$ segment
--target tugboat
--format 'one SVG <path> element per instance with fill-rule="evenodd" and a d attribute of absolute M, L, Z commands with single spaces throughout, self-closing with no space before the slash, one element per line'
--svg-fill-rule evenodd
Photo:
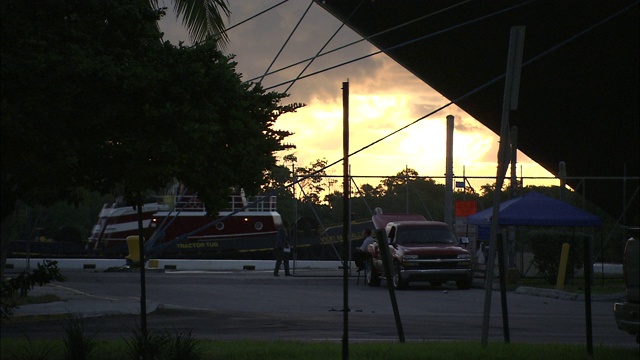
<path fill-rule="evenodd" d="M 145 202 L 142 208 L 142 222 L 145 241 L 145 253 L 161 258 L 195 258 L 208 259 L 273 258 L 273 249 L 277 236 L 277 227 L 283 226 L 282 218 L 276 209 L 276 196 L 247 199 L 243 191 L 230 197 L 229 207 L 219 212 L 217 216 L 209 215 L 203 202 L 194 194 L 185 193 L 181 185 L 176 183 L 165 195 L 152 198 Z M 105 204 L 99 214 L 99 218 L 90 235 L 88 251 L 108 255 L 117 256 L 128 253 L 127 238 L 139 235 L 137 209 L 121 202 Z"/>
<path fill-rule="evenodd" d="M 247 198 L 242 190 L 230 196 L 228 207 L 214 215 L 209 214 L 203 202 L 195 194 L 186 192 L 181 184 L 174 184 L 164 194 L 147 198 L 141 208 L 145 256 L 160 259 L 188 259 L 273 260 L 278 228 L 286 225 L 276 207 L 277 203 L 276 196 L 258 196 L 251 199 Z M 98 219 L 86 241 L 71 242 L 14 240 L 9 243 L 9 257 L 22 258 L 99 258 L 122 259 L 131 254 L 128 239 L 138 252 L 139 221 L 137 208 L 119 198 L 113 203 L 104 204 L 98 215 Z M 287 230 L 290 230 L 293 260 L 340 260 L 343 254 L 342 225 L 320 228 L 311 220 L 302 217 Z M 350 246 L 360 246 L 362 229 L 371 227 L 371 222 L 350 224 Z"/>

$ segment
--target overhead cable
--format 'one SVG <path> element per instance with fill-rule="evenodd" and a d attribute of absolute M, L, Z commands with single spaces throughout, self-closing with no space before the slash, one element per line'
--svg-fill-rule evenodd
<path fill-rule="evenodd" d="M 288 86 L 283 92 L 287 93 L 294 84 L 296 80 L 300 78 L 300 77 L 313 62 L 338 33 L 345 25 L 345 22 L 343 21 L 336 31 L 333 34 L 318 51 L 314 57 L 310 58 L 310 60 L 304 68 L 300 72 L 294 80 Z M 362 0 L 351 13 L 347 18 L 347 20 L 351 18 L 356 12 L 364 2 L 366 0 Z"/>
<path fill-rule="evenodd" d="M 286 46 L 288 42 L 291 38 L 306 15 L 313 4 L 315 0 L 311 0 L 307 8 L 298 22 L 289 35 L 285 42 L 280 49 L 267 69 L 262 77 L 258 82 L 260 83 L 269 71 L 283 50 Z"/>
<path fill-rule="evenodd" d="M 232 26 L 227 28 L 222 31 L 223 33 L 228 31 L 249 21 L 269 11 L 288 1 L 289 0 L 284 0 L 279 3 L 272 6 L 252 16 Z"/>
<path fill-rule="evenodd" d="M 532 0 L 518 4 L 472 20 L 441 30 L 419 37 L 400 43 L 366 55 L 323 69 L 300 77 L 300 79 L 306 78 L 312 76 L 358 61 L 383 53 L 403 47 L 450 31 L 487 19 L 523 6 L 535 1 L 537 0 Z M 290 83 L 295 80 L 289 80 L 266 88 L 263 90 L 269 90 Z M 260 80 L 268 74 L 264 74 Z"/>
<path fill-rule="evenodd" d="M 275 70 L 264 75 L 262 77 L 274 74 L 283 71 L 311 60 L 320 57 L 333 53 L 364 41 L 367 41 L 376 37 L 396 30 L 422 20 L 442 13 L 464 4 L 473 0 L 466 0 L 448 7 L 412 20 L 374 34 L 369 36 L 366 36 L 360 39 L 317 55 L 311 58 L 308 58 Z M 258 76 L 245 81 L 244 83 L 250 82 L 262 78 Z"/>
<path fill-rule="evenodd" d="M 263 90 L 270 90 L 275 88 L 292 82 L 319 74 L 340 67 L 386 52 L 435 36 L 476 22 L 516 8 L 537 0 L 531 0 L 527 2 L 519 4 L 509 8 L 472 20 L 468 22 L 456 25 L 443 30 L 404 42 L 378 51 L 370 54 L 366 55 L 344 62 L 335 65 L 300 77 L 267 87 Z M 589 27 L 560 43 L 532 58 L 523 64 L 523 66 L 537 60 L 541 57 L 545 56 L 572 41 L 578 38 L 604 23 L 605 23 L 638 5 L 638 0 L 604 19 Z M 320 55 L 321 56 L 337 50 L 335 49 L 331 51 Z M 262 77 L 269 75 L 265 73 Z M 254 78 L 247 81 L 256 80 Z"/>

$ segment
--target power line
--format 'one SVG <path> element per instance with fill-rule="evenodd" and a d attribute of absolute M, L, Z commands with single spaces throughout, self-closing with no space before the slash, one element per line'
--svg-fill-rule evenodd
<path fill-rule="evenodd" d="M 263 79 L 269 71 L 283 50 L 286 46 L 288 42 L 291 38 L 306 15 L 313 4 L 315 0 L 311 0 L 311 1 L 300 19 L 289 35 L 288 37 L 278 52 L 269 66 L 265 72 L 265 74 L 260 78 L 259 83 L 262 82 Z"/>
<path fill-rule="evenodd" d="M 312 76 L 346 65 L 377 55 L 381 53 L 385 53 L 432 37 L 437 36 L 462 27 L 473 24 L 512 10 L 526 5 L 537 0 L 529 0 L 529 1 L 509 7 L 475 19 L 459 24 L 422 36 L 397 44 L 363 56 L 317 71 L 301 77 L 300 78 L 306 78 Z M 266 91 L 292 82 L 294 80 L 290 80 L 265 88 Z M 263 78 L 268 74 L 264 74 L 261 79 Z"/>
<path fill-rule="evenodd" d="M 392 46 L 351 60 L 340 63 L 312 73 L 265 88 L 264 90 L 269 90 L 292 82 L 319 74 L 346 65 L 386 52 L 397 49 L 416 42 L 465 26 L 528 4 L 537 0 L 530 0 L 530 1 L 507 8 L 461 24 L 455 25 L 451 27 Z M 617 12 L 579 32 L 554 46 L 523 63 L 523 67 L 543 57 L 589 32 L 595 28 L 605 23 L 627 11 L 633 7 L 637 6 L 639 2 L 636 2 L 625 7 Z M 493 80 L 487 83 L 487 86 L 504 77 L 504 74 Z M 264 74 L 262 78 L 266 76 L 285 69 L 283 68 L 270 73 Z M 320 57 L 336 50 L 337 49 L 331 51 L 320 55 Z M 255 78 L 245 81 L 245 83 L 257 79 Z M 309 60 L 309 59 L 294 64 L 296 65 Z M 343 48 L 349 45 L 345 45 Z"/>
<path fill-rule="evenodd" d="M 411 24 L 428 18 L 442 13 L 464 4 L 473 0 L 466 0 L 448 7 L 406 22 L 366 37 L 360 39 L 317 55 L 313 57 L 302 60 L 278 69 L 263 75 L 263 77 L 277 73 L 309 61 L 338 51 L 354 45 L 364 41 L 366 41 L 387 33 L 394 31 Z M 259 79 L 261 76 L 257 76 L 243 82 L 247 83 Z"/>
<path fill-rule="evenodd" d="M 294 80 L 294 81 L 290 83 L 288 87 L 284 91 L 286 94 L 292 86 L 293 86 L 295 82 L 306 70 L 308 68 L 324 49 L 333 39 L 338 33 L 345 25 L 343 21 L 342 23 L 329 39 L 325 43 L 316 54 L 307 64 L 300 72 Z M 356 12 L 364 2 L 366 0 L 362 0 L 351 13 L 347 19 L 350 19 Z"/>
<path fill-rule="evenodd" d="M 224 33 L 249 21 L 271 10 L 288 1 L 289 0 L 284 0 L 279 3 L 272 6 L 252 16 L 230 27 L 226 28 L 223 32 Z"/>

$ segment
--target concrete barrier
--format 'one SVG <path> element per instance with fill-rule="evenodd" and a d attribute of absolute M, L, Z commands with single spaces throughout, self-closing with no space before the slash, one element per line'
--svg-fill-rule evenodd
<path fill-rule="evenodd" d="M 159 270 L 188 270 L 211 271 L 256 271 L 273 270 L 275 265 L 275 260 L 201 260 L 169 259 L 149 259 L 146 265 L 146 269 Z M 104 271 L 112 268 L 121 267 L 126 265 L 126 259 L 47 259 L 58 262 L 58 267 L 63 270 L 73 270 Z M 16 270 L 32 269 L 45 259 L 26 259 L 8 258 L 6 268 Z M 296 266 L 303 269 L 322 268 L 329 266 L 338 268 L 340 261 L 335 261 L 330 264 L 326 261 L 297 261 Z"/>

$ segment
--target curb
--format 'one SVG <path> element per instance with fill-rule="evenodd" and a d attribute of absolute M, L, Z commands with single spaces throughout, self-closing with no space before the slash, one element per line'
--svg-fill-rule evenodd
<path fill-rule="evenodd" d="M 131 301 L 79 300 L 71 301 L 60 301 L 42 304 L 23 305 L 15 309 L 12 317 L 19 318 L 27 318 L 41 316 L 52 316 L 69 315 L 84 318 L 119 315 L 140 315 L 140 303 Z M 147 302 L 146 314 L 150 314 L 163 307 L 161 303 Z"/>
<path fill-rule="evenodd" d="M 513 293 L 517 294 L 535 296 L 551 298 L 563 300 L 585 301 L 585 294 L 579 294 L 571 293 L 559 290 L 527 287 L 522 286 L 517 288 Z M 610 301 L 614 302 L 626 298 L 622 292 L 618 294 L 591 294 L 591 301 Z"/>

